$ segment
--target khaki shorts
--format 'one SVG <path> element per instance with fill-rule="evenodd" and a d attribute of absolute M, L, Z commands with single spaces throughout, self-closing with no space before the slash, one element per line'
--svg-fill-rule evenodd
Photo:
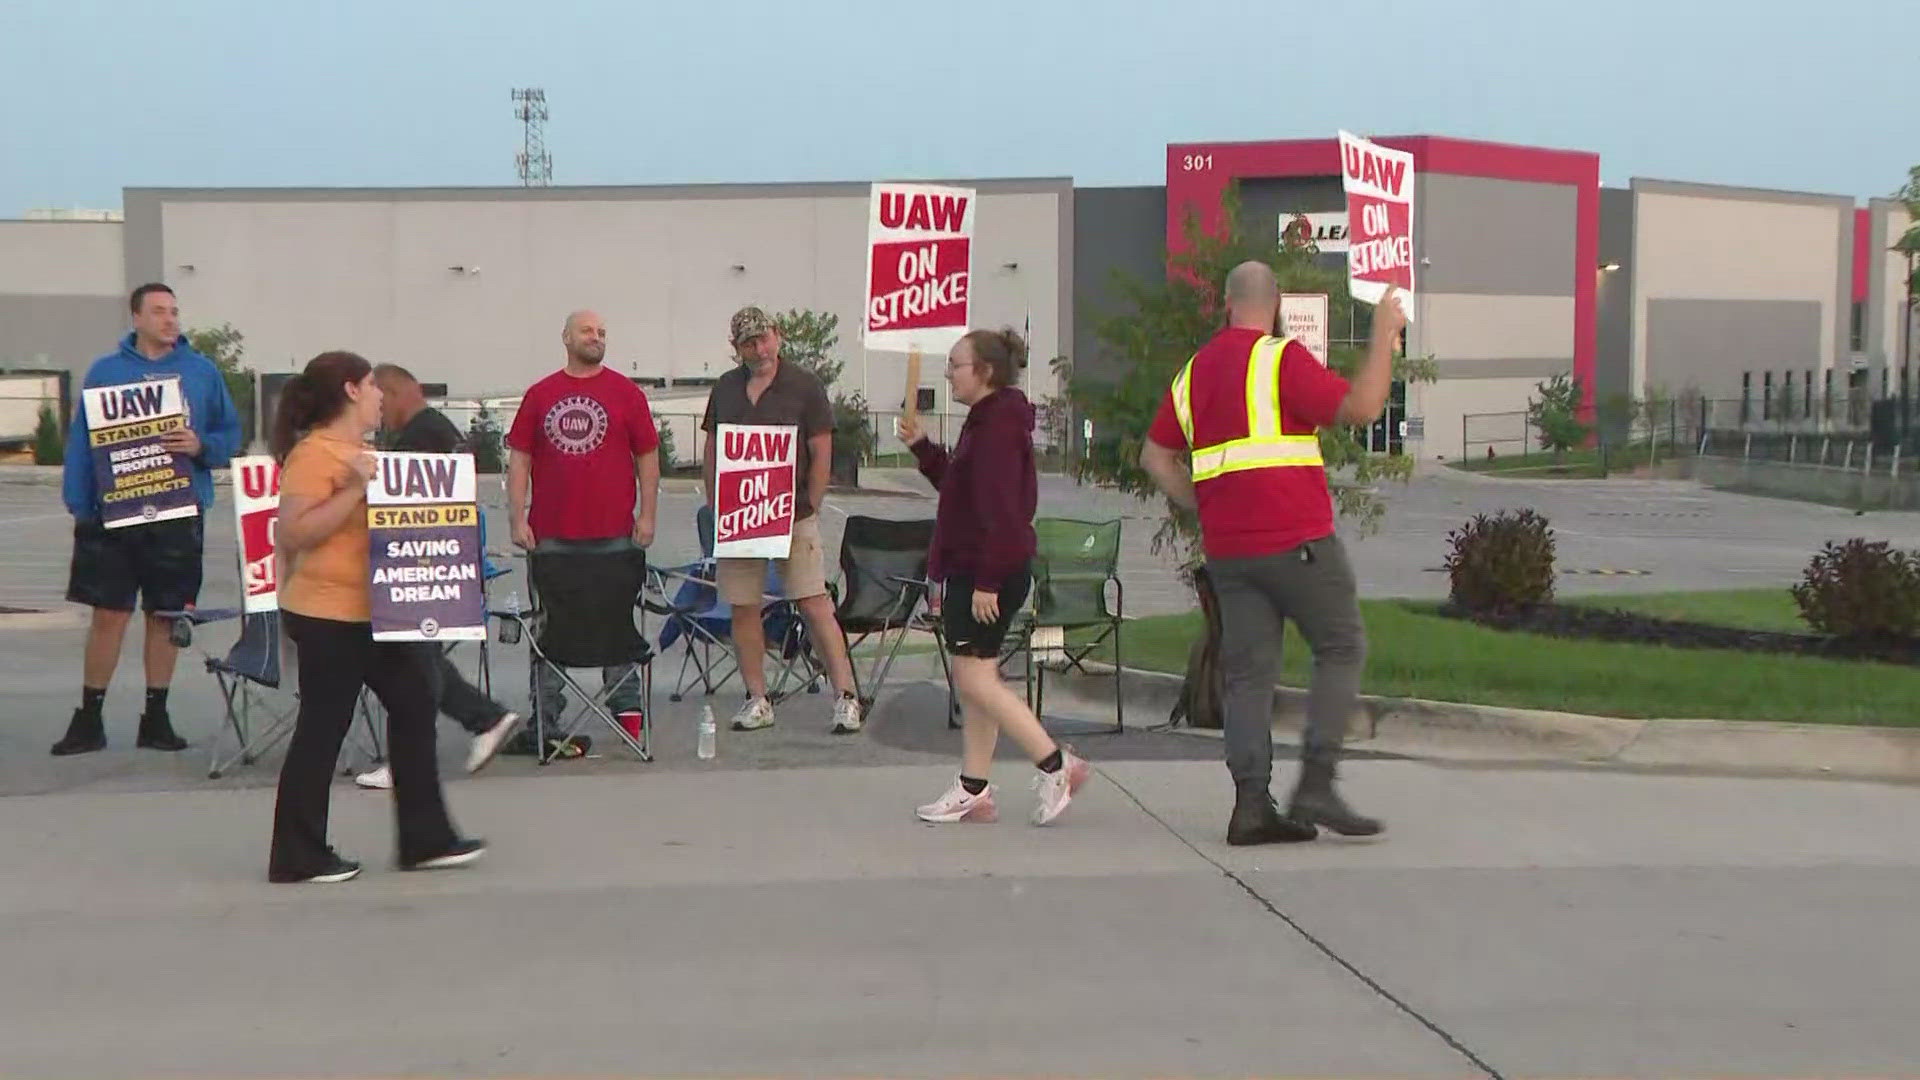
<path fill-rule="evenodd" d="M 826 579 L 818 513 L 795 522 L 791 536 L 790 555 L 785 559 L 743 558 L 724 558 L 717 560 L 717 584 L 720 598 L 729 605 L 758 606 L 766 599 L 767 563 L 772 562 L 778 572 L 785 600 L 801 600 L 826 593 Z"/>

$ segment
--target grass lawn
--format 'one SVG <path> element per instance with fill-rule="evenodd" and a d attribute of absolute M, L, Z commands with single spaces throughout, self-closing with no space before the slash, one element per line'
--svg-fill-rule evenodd
<path fill-rule="evenodd" d="M 1809 631 L 1790 592 L 1785 588 L 1566 597 L 1559 601 L 1567 605 L 1621 610 L 1660 618 L 1736 628 L 1745 630 L 1805 633 Z"/>
<path fill-rule="evenodd" d="M 1490 460 L 1483 456 L 1449 463 L 1452 467 L 1463 471 L 1493 475 L 1533 478 L 1593 479 L 1609 475 L 1602 468 L 1600 452 L 1596 449 L 1570 450 L 1556 459 L 1551 452 L 1531 450 L 1525 453 L 1501 454 Z M 1664 443 L 1650 460 L 1648 444 L 1642 443 L 1611 447 L 1607 450 L 1607 464 L 1616 472 L 1637 468 L 1673 456 Z"/>
<path fill-rule="evenodd" d="M 1920 668 L 1804 657 L 1562 639 L 1539 635 L 1501 632 L 1433 614 L 1434 605 L 1390 600 L 1362 601 L 1370 647 L 1363 689 L 1368 694 L 1639 718 L 1697 718 L 1920 726 Z M 1699 616 L 1731 612 L 1742 624 L 1779 628 L 1782 613 L 1792 618 L 1792 599 L 1764 596 L 1772 590 L 1744 590 L 1728 594 L 1674 594 L 1586 599 L 1661 614 Z M 1190 646 L 1202 630 L 1198 611 L 1129 621 L 1124 632 L 1128 666 L 1184 672 Z M 1283 684 L 1306 686 L 1311 655 L 1290 625 L 1283 654 Z"/>

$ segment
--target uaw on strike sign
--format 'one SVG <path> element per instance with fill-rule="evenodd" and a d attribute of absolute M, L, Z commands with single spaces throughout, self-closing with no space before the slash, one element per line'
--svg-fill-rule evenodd
<path fill-rule="evenodd" d="M 720 424 L 717 432 L 715 557 L 788 558 L 792 534 L 796 513 L 796 472 L 798 431 L 794 426 Z"/>
<path fill-rule="evenodd" d="M 943 356 L 967 330 L 970 307 L 971 244 L 974 228 L 976 193 L 970 189 L 904 184 L 874 184 L 871 191 L 864 332 L 865 349 L 882 352 L 907 352 L 914 348 Z"/>
<path fill-rule="evenodd" d="M 1348 259 L 1349 291 L 1356 300 L 1377 305 L 1390 284 L 1405 294 L 1400 305 L 1411 322 L 1415 279 L 1413 229 L 1415 172 L 1412 154 L 1382 147 L 1343 131 L 1339 135 L 1344 190 L 1348 201 L 1349 236 Z"/>
<path fill-rule="evenodd" d="M 476 470 L 473 455 L 384 452 L 377 455 L 378 467 L 367 489 L 371 576 L 370 602 L 373 637 L 379 641 L 484 640 L 486 634 Z"/>
<path fill-rule="evenodd" d="M 83 402 L 93 468 L 103 510 L 102 524 L 109 529 L 198 515 L 200 506 L 192 488 L 189 456 L 164 449 L 160 440 L 165 433 L 186 428 L 187 418 L 179 378 L 83 389 Z"/>
<path fill-rule="evenodd" d="M 242 566 L 242 612 L 248 614 L 277 610 L 276 530 L 281 468 L 271 456 L 236 457 L 231 464 L 236 523 Z"/>

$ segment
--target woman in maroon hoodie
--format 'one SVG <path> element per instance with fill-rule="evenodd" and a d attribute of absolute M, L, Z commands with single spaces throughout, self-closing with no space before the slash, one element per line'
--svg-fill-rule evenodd
<path fill-rule="evenodd" d="M 999 732 L 1005 730 L 1037 765 L 1038 802 L 1030 820 L 1042 826 L 1057 818 L 1092 771 L 1087 762 L 1055 743 L 1029 708 L 1000 679 L 997 660 L 1009 625 L 1027 598 L 1036 543 L 1033 521 L 1038 500 L 1032 433 L 1035 409 L 1014 383 L 1027 361 L 1027 345 L 1016 332 L 973 330 L 950 350 L 946 374 L 954 399 L 970 408 L 952 453 L 930 441 L 914 419 L 902 418 L 898 433 L 915 453 L 920 469 L 940 493 L 929 574 L 944 585 L 942 628 L 951 661 L 952 680 L 964 711 L 962 768 L 953 785 L 940 799 L 917 809 L 918 818 L 931 822 L 992 822 L 998 817 L 987 776 Z"/>

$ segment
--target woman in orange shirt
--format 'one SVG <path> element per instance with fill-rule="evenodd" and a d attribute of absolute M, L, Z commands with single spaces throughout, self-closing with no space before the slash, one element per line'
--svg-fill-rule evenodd
<path fill-rule="evenodd" d="M 465 865 L 485 853 L 484 842 L 458 836 L 446 810 L 436 759 L 430 644 L 375 642 L 371 632 L 369 540 L 365 490 L 376 465 L 364 436 L 379 425 L 381 395 L 367 360 L 350 352 L 328 352 L 317 356 L 283 388 L 272 427 L 269 448 L 283 466 L 275 546 L 290 570 L 280 587 L 280 608 L 296 650 L 300 704 L 294 733 L 280 774 L 268 878 L 281 883 L 346 881 L 358 875 L 361 866 L 340 856 L 326 841 L 332 772 L 362 687 L 371 688 L 386 710 L 397 817 L 399 867 L 411 870 Z"/>

